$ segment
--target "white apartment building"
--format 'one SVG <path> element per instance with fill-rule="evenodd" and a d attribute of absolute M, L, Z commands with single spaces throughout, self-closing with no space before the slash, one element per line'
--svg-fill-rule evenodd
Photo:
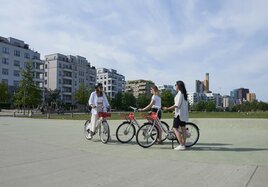
<path fill-rule="evenodd" d="M 85 57 L 78 56 L 66 55 L 57 53 L 55 54 L 45 55 L 45 87 L 52 90 L 58 89 L 60 92 L 61 101 L 66 104 L 75 104 L 74 95 L 79 88 L 80 84 L 84 84 L 88 88 L 93 88 L 96 82 L 96 68 L 89 63 Z"/>
<path fill-rule="evenodd" d="M 122 75 L 117 73 L 117 71 L 113 69 L 99 68 L 97 70 L 97 82 L 103 84 L 104 90 L 106 93 L 110 98 L 115 98 L 116 94 L 120 92 L 123 92 L 125 87 L 125 77 Z"/>
<path fill-rule="evenodd" d="M 199 96 L 199 94 L 195 92 L 188 92 L 187 94 L 187 98 L 190 105 L 194 105 L 192 104 L 196 103 L 200 101 Z"/>
<path fill-rule="evenodd" d="M 223 96 L 222 100 L 223 104 L 223 107 L 224 109 L 232 107 L 234 104 L 234 99 L 232 97 L 228 96 Z"/>
<path fill-rule="evenodd" d="M 32 65 L 33 77 L 34 82 L 40 87 L 43 92 L 44 90 L 44 61 L 40 60 L 40 54 L 35 51 L 30 49 L 28 44 L 24 43 L 24 41 L 9 37 L 10 38 L 5 38 L 0 36 L 0 81 L 5 83 L 9 86 L 9 90 L 13 92 L 19 85 L 20 80 L 22 79 L 21 74 L 20 68 L 24 69 L 29 61 Z"/>
<path fill-rule="evenodd" d="M 165 91 L 166 90 L 171 92 L 173 96 L 174 95 L 175 97 L 176 93 L 176 89 L 175 91 L 174 86 L 170 85 L 159 85 L 158 88 L 160 92 Z"/>

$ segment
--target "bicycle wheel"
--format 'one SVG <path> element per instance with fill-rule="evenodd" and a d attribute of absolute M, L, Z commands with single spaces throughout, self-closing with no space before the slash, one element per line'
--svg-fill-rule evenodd
<path fill-rule="evenodd" d="M 196 144 L 198 140 L 200 135 L 198 126 L 193 123 L 189 122 L 187 122 L 185 128 L 186 126 L 186 134 L 187 136 L 186 141 L 186 145 L 184 146 L 189 147 L 190 147 Z"/>
<path fill-rule="evenodd" d="M 87 140 L 90 140 L 92 138 L 89 138 L 89 134 L 88 127 L 90 124 L 90 120 L 87 120 L 84 125 L 84 135 Z"/>
<path fill-rule="evenodd" d="M 135 134 L 136 134 L 136 130 L 133 124 L 128 121 L 124 121 L 123 123 L 119 125 L 116 131 L 116 137 L 119 142 L 123 143 L 127 143 L 132 140 Z"/>
<path fill-rule="evenodd" d="M 166 122 L 162 121 L 161 122 L 163 130 L 162 133 L 161 141 L 165 141 L 167 138 L 167 134 L 169 130 L 169 126 Z"/>
<path fill-rule="evenodd" d="M 139 145 L 144 148 L 147 148 L 151 146 L 156 142 L 157 138 L 159 135 L 158 129 L 154 126 L 153 125 L 152 123 L 148 122 L 147 123 L 143 123 L 145 124 L 141 126 L 137 132 L 136 136 L 136 140 Z"/>
<path fill-rule="evenodd" d="M 110 136 L 110 131 L 109 126 L 107 122 L 108 121 L 103 121 L 99 128 L 99 132 L 100 138 L 102 142 L 102 143 L 106 144 L 109 140 Z"/>

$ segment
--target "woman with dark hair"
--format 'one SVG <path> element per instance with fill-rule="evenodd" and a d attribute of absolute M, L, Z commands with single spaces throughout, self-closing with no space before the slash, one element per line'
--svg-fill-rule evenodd
<path fill-rule="evenodd" d="M 182 81 L 177 81 L 175 85 L 176 87 L 177 94 L 174 99 L 174 105 L 170 107 L 165 107 L 162 109 L 166 110 L 170 110 L 175 109 L 175 111 L 173 123 L 173 129 L 180 144 L 180 145 L 175 148 L 175 150 L 185 150 L 186 136 L 186 130 L 185 126 L 188 119 L 189 114 L 188 109 L 187 93 L 184 82 Z"/>
<path fill-rule="evenodd" d="M 107 110 L 109 107 L 109 103 L 107 98 L 104 92 L 103 91 L 103 87 L 101 83 L 97 83 L 95 86 L 95 91 L 91 93 L 88 103 L 91 108 L 91 122 L 87 130 L 88 130 L 88 139 L 91 139 L 95 131 L 96 125 L 98 118 L 98 113 L 101 112 L 107 112 Z"/>

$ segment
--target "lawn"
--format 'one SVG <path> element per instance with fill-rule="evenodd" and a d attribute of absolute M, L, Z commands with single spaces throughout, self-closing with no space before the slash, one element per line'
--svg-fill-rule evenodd
<path fill-rule="evenodd" d="M 190 118 L 261 118 L 268 119 L 268 112 L 247 112 L 249 113 L 243 112 L 189 112 Z M 85 120 L 90 118 L 90 114 L 77 114 L 65 113 L 67 114 L 60 115 L 56 114 L 52 114 L 50 115 L 50 119 L 64 119 L 81 120 Z M 114 120 L 123 120 L 123 116 L 127 114 L 128 113 L 117 112 L 113 112 L 111 118 L 109 119 Z M 163 113 L 162 116 L 163 119 L 173 118 L 173 114 L 171 113 Z M 138 119 L 144 119 L 144 117 L 142 117 L 142 114 L 147 114 L 145 113 L 135 113 L 135 117 Z M 36 115 L 32 117 L 35 118 L 41 118 L 46 119 L 48 115 Z"/>

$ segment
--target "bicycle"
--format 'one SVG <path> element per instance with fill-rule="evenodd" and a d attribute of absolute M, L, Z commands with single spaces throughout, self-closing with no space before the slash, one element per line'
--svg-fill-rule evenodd
<path fill-rule="evenodd" d="M 167 132 L 165 128 L 163 128 L 162 123 L 159 123 L 160 121 L 157 115 L 157 113 L 152 113 L 149 115 L 145 117 L 152 121 L 148 122 L 141 126 L 138 131 L 136 136 L 136 140 L 139 145 L 144 148 L 148 148 L 152 146 L 156 141 L 159 134 L 159 131 L 155 124 L 159 124 L 160 129 L 166 134 L 166 138 L 172 141 L 172 150 L 174 147 L 174 141 L 175 139 L 179 143 L 174 132 L 175 131 L 168 131 Z M 186 122 L 186 137 L 187 135 L 186 142 L 186 147 L 190 147 L 196 144 L 198 140 L 200 135 L 199 131 L 199 127 L 195 124 L 191 122 Z"/>
<path fill-rule="evenodd" d="M 110 130 L 109 125 L 106 118 L 111 117 L 111 113 L 103 112 L 99 112 L 98 114 L 99 120 L 98 118 L 97 125 L 95 131 L 92 136 L 93 136 L 98 133 L 99 133 L 99 135 L 101 142 L 105 144 L 109 141 L 110 137 Z M 89 127 L 88 129 L 88 125 L 90 125 L 90 119 L 86 121 L 84 125 L 84 135 L 87 140 L 91 140 L 91 138 L 89 138 L 89 133 L 91 133 Z"/>
<path fill-rule="evenodd" d="M 123 143 L 127 143 L 131 141 L 136 134 L 136 128 L 140 129 L 140 126 L 138 122 L 135 117 L 135 115 L 134 113 L 138 111 L 138 109 L 134 107 L 130 106 L 129 109 L 130 107 L 133 111 L 126 115 L 125 118 L 126 120 L 121 123 L 118 127 L 116 131 L 116 137 L 119 142 Z M 166 132 L 169 131 L 169 127 L 167 123 L 161 120 L 162 128 L 166 130 L 162 132 Z M 162 136 L 161 139 L 161 141 L 165 141 L 167 137 L 168 136 Z M 162 138 L 163 137 L 165 138 Z"/>

